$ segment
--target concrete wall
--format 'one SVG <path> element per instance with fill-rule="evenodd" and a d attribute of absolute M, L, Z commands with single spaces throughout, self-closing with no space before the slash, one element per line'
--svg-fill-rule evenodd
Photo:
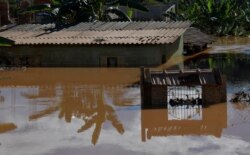
<path fill-rule="evenodd" d="M 220 85 L 206 85 L 202 86 L 202 97 L 203 103 L 205 103 L 204 107 L 205 106 L 208 106 L 212 104 L 214 104 L 223 103 L 227 101 L 226 83 L 225 77 L 223 77 L 222 84 Z"/>
<path fill-rule="evenodd" d="M 166 85 L 158 86 L 151 85 L 146 82 L 145 83 L 141 83 L 143 84 L 141 88 L 142 98 L 142 104 L 143 108 L 158 108 L 167 107 L 167 103 L 168 97 L 167 99 L 168 93 L 167 87 Z M 202 97 L 203 107 L 206 107 L 211 105 L 216 104 L 226 103 L 227 99 L 226 84 L 226 79 L 223 75 L 222 78 L 222 84 L 214 85 L 203 85 L 202 88 Z"/>
<path fill-rule="evenodd" d="M 29 59 L 40 59 L 41 63 L 39 64 L 42 66 L 75 66 L 98 67 L 107 67 L 107 57 L 117 57 L 118 61 L 118 67 L 136 67 L 140 66 L 153 67 L 162 64 L 162 56 L 165 56 L 167 61 L 175 52 L 182 52 L 183 48 L 183 42 L 181 36 L 176 42 L 172 44 L 156 45 L 87 45 L 89 46 L 83 45 L 31 45 L 27 46 L 19 45 L 7 48 L 1 50 L 6 52 L 11 56 L 17 59 L 20 59 L 17 57 L 28 57 L 21 59 L 26 59 L 30 62 L 35 61 Z M 29 64 L 32 66 L 37 66 L 35 65 Z M 35 60 L 36 62 L 39 60 Z"/>

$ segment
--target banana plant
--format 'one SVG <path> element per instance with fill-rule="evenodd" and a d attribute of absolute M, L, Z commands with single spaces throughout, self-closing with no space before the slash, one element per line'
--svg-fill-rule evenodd
<path fill-rule="evenodd" d="M 82 22 L 104 21 L 132 21 L 129 17 L 118 8 L 118 6 L 127 6 L 127 7 L 143 11 L 148 11 L 148 9 L 142 5 L 141 0 L 53 0 L 51 4 L 45 4 L 28 7 L 27 9 L 21 11 L 21 13 L 27 13 L 31 12 L 35 13 L 39 12 L 39 15 L 49 18 L 52 22 L 56 23 L 56 26 L 62 26 L 73 25 Z M 115 16 L 117 18 L 114 18 L 114 14 Z"/>
<path fill-rule="evenodd" d="M 164 15 L 174 20 L 189 20 L 193 21 L 193 26 L 197 27 L 209 34 L 214 34 L 219 36 L 232 35 L 242 35 L 246 34 L 250 30 L 249 26 L 250 18 L 250 6 L 248 0 L 243 0 L 239 1 L 233 0 L 180 0 L 178 1 L 179 7 L 178 5 L 179 10 L 178 14 L 171 13 L 167 13 Z"/>

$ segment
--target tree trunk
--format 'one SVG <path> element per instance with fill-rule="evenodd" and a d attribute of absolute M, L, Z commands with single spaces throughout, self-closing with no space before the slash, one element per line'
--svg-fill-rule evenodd
<path fill-rule="evenodd" d="M 10 18 L 9 9 L 9 1 L 7 0 L 0 0 L 0 13 L 1 11 L 0 18 L 0 26 L 2 25 L 6 25 L 12 23 L 12 22 Z"/>

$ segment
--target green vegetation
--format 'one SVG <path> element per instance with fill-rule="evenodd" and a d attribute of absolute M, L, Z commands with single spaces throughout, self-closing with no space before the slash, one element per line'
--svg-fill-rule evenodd
<path fill-rule="evenodd" d="M 14 44 L 15 43 L 11 40 L 4 38 L 0 36 L 0 47 L 3 46 L 10 46 Z"/>
<path fill-rule="evenodd" d="M 56 23 L 57 27 L 76 24 L 80 22 L 84 22 L 103 21 L 129 21 L 131 20 L 128 15 L 122 12 L 117 6 L 127 6 L 128 8 L 137 9 L 143 11 L 148 11 L 148 9 L 141 4 L 140 0 L 54 0 L 52 4 L 45 4 L 41 5 L 33 6 L 21 11 L 23 14 L 33 12 L 31 13 L 39 12 L 43 12 L 42 16 L 48 18 L 52 21 Z"/>
<path fill-rule="evenodd" d="M 170 13 L 164 14 L 169 17 L 173 20 L 190 20 L 193 22 L 193 26 L 200 28 L 203 31 L 207 33 L 212 34 L 219 36 L 231 35 L 238 36 L 247 35 L 250 31 L 250 4 L 249 0 L 178 0 L 178 12 L 174 14 L 175 13 Z"/>
<path fill-rule="evenodd" d="M 52 22 L 56 23 L 57 26 L 62 27 L 69 25 L 73 25 L 82 22 L 105 21 L 131 21 L 131 18 L 135 9 L 143 11 L 148 11 L 144 4 L 150 5 L 159 4 L 164 5 L 164 3 L 176 3 L 177 13 L 169 12 L 164 15 L 175 21 L 180 20 L 189 20 L 193 22 L 193 26 L 198 28 L 206 33 L 221 36 L 231 35 L 234 36 L 245 36 L 250 34 L 250 0 L 52 0 L 51 4 L 38 5 L 29 7 L 24 10 L 19 10 L 19 14 L 36 13 Z M 12 12 L 16 13 L 18 9 L 13 0 L 9 1 Z M 128 7 L 128 11 L 124 13 L 117 7 L 124 6 Z M 1 2 L 6 0 L 0 0 Z"/>

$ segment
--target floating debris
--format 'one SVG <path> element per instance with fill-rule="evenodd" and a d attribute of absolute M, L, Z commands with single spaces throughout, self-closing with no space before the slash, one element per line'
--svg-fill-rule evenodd
<path fill-rule="evenodd" d="M 248 93 L 244 91 L 240 91 L 236 93 L 235 93 L 231 99 L 230 101 L 234 103 L 241 102 L 245 102 L 250 103 L 250 93 Z"/>

